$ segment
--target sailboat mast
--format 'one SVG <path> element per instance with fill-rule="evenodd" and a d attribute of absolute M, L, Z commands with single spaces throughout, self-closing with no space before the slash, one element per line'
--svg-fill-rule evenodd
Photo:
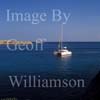
<path fill-rule="evenodd" d="M 61 50 L 63 46 L 63 24 L 61 24 L 61 42 L 60 40 Z"/>

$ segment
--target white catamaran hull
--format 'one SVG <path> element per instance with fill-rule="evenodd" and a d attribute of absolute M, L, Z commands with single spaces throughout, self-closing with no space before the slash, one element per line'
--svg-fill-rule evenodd
<path fill-rule="evenodd" d="M 72 52 L 67 50 L 57 50 L 59 51 L 55 51 L 54 54 L 58 56 L 63 56 L 72 55 Z"/>

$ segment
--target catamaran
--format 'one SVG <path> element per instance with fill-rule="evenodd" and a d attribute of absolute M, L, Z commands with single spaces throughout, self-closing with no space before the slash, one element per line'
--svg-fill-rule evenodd
<path fill-rule="evenodd" d="M 67 47 L 63 47 L 63 23 L 61 26 L 61 38 L 59 42 L 58 49 L 57 51 L 54 51 L 54 55 L 62 57 L 65 56 L 72 55 L 72 52 L 67 49 Z"/>

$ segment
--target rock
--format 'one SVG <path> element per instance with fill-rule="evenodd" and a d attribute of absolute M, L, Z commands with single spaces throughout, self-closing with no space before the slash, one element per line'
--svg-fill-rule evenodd
<path fill-rule="evenodd" d="M 100 100 L 100 71 L 96 76 L 91 82 L 87 89 L 85 94 L 83 96 L 81 100 Z"/>

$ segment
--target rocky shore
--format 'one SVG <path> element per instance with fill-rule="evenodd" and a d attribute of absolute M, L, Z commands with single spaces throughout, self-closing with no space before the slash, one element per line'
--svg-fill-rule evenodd
<path fill-rule="evenodd" d="M 81 100 L 100 100 L 100 71 L 94 78 L 91 82 L 86 91 Z"/>
<path fill-rule="evenodd" d="M 32 44 L 32 42 L 30 41 L 23 41 L 11 40 L 0 40 L 0 45 L 5 45 L 10 44 L 14 45 L 12 44 L 19 44 L 17 45 L 21 44 L 25 45 L 26 44 Z"/>

